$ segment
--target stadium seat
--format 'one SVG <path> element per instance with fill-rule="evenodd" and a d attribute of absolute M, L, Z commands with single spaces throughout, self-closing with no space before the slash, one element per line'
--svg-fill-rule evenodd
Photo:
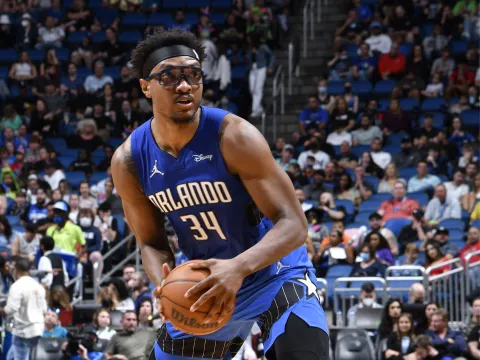
<path fill-rule="evenodd" d="M 67 149 L 67 145 L 65 139 L 63 138 L 46 138 L 45 141 L 51 145 L 56 151 L 61 152 Z"/>
<path fill-rule="evenodd" d="M 355 318 L 355 324 L 352 324 L 358 329 L 377 329 L 380 323 L 382 315 L 383 309 L 381 308 L 359 308 L 356 313 Z"/>
<path fill-rule="evenodd" d="M 356 156 L 359 158 L 361 158 L 362 153 L 368 151 L 369 153 L 370 149 L 370 146 L 368 145 L 358 145 L 356 146 L 351 148 L 351 152 Z"/>
<path fill-rule="evenodd" d="M 466 39 L 459 39 L 457 40 L 453 40 L 449 43 L 449 47 L 451 52 L 453 56 L 460 55 L 465 55 L 468 50 L 468 40 Z"/>
<path fill-rule="evenodd" d="M 92 72 L 89 68 L 85 67 L 78 67 L 77 70 L 77 76 L 81 78 L 86 78 L 88 76 L 92 74 Z"/>
<path fill-rule="evenodd" d="M 451 106 L 457 103 L 458 103 L 460 98 L 458 97 L 452 97 L 449 102 L 449 106 Z"/>
<path fill-rule="evenodd" d="M 64 48 L 57 48 L 59 49 L 55 49 L 57 57 L 60 62 L 66 62 L 69 60 L 70 56 L 70 52 L 68 49 Z"/>
<path fill-rule="evenodd" d="M 232 4 L 233 4 L 231 0 L 213 0 L 212 7 L 215 8 L 228 9 L 232 8 Z"/>
<path fill-rule="evenodd" d="M 124 217 L 120 215 L 113 215 L 113 219 L 114 217 L 117 221 L 118 230 L 122 237 L 124 236 L 125 232 L 125 226 L 126 228 Z"/>
<path fill-rule="evenodd" d="M 349 328 L 348 328 L 340 330 L 337 334 L 336 339 L 337 342 L 343 338 L 347 336 L 359 337 L 368 338 L 369 336 L 367 331 L 363 329 Z"/>
<path fill-rule="evenodd" d="M 393 133 L 389 135 L 388 136 L 386 140 L 386 145 L 389 146 L 400 146 L 402 139 L 408 134 L 402 133 Z M 388 151 L 386 150 L 384 149 L 384 151 Z"/>
<path fill-rule="evenodd" d="M 354 221 L 355 223 L 359 223 L 364 225 L 368 224 L 369 220 L 369 216 L 374 212 L 377 210 L 373 210 L 375 211 L 367 211 L 359 212 L 355 217 Z"/>
<path fill-rule="evenodd" d="M 365 360 L 375 360 L 375 353 L 373 344 L 371 340 L 367 336 L 367 338 L 349 335 L 344 337 L 340 340 L 336 342 L 335 353 L 335 360 L 356 360 L 360 359 Z"/>
<path fill-rule="evenodd" d="M 352 93 L 361 96 L 370 94 L 372 90 L 372 84 L 368 81 L 354 81 L 352 84 Z"/>
<path fill-rule="evenodd" d="M 421 34 L 422 38 L 424 38 L 433 34 L 434 26 L 434 24 L 430 23 L 423 23 L 421 27 Z"/>
<path fill-rule="evenodd" d="M 442 226 L 446 228 L 451 231 L 452 230 L 458 230 L 463 231 L 465 228 L 465 224 L 462 220 L 458 219 L 447 219 L 440 221 L 440 223 L 438 225 L 439 227 Z"/>
<path fill-rule="evenodd" d="M 89 180 L 90 184 L 96 184 L 101 181 L 106 179 L 108 176 L 106 172 L 102 172 L 96 171 L 91 175 Z"/>
<path fill-rule="evenodd" d="M 390 96 L 391 93 L 393 89 L 396 84 L 396 82 L 392 80 L 381 80 L 376 83 L 373 89 L 373 93 L 375 96 L 382 97 Z"/>
<path fill-rule="evenodd" d="M 440 111 L 445 108 L 447 104 L 443 98 L 428 98 L 423 101 L 423 102 L 421 106 L 421 110 L 424 112 L 429 112 Z"/>
<path fill-rule="evenodd" d="M 403 178 L 408 181 L 410 178 L 417 175 L 417 169 L 414 167 L 410 167 L 412 168 L 400 168 L 399 171 L 399 177 L 402 178 Z"/>
<path fill-rule="evenodd" d="M 2 79 L 6 79 L 8 78 L 9 68 L 7 67 L 0 67 L 0 78 Z"/>
<path fill-rule="evenodd" d="M 454 247 L 456 247 L 460 250 L 465 247 L 466 243 L 465 241 L 461 240 L 452 240 L 450 239 L 448 243 Z"/>
<path fill-rule="evenodd" d="M 373 200 L 383 202 L 387 200 L 393 199 L 392 198 L 392 194 L 390 193 L 375 193 L 377 194 L 373 194 L 369 199 L 369 200 Z"/>
<path fill-rule="evenodd" d="M 410 193 L 407 193 L 406 197 L 417 201 L 419 204 L 422 207 L 427 205 L 429 200 L 428 195 L 424 192 L 414 192 Z"/>
<path fill-rule="evenodd" d="M 79 149 L 73 149 L 67 148 L 62 150 L 61 149 L 60 155 L 63 156 L 67 156 L 76 158 L 78 155 Z"/>
<path fill-rule="evenodd" d="M 372 176 L 366 176 L 365 175 L 364 180 L 368 182 L 373 186 L 375 192 L 378 189 L 379 181 L 378 177 Z"/>
<path fill-rule="evenodd" d="M 187 1 L 185 0 L 163 0 L 163 8 L 168 9 L 180 9 L 185 7 Z"/>
<path fill-rule="evenodd" d="M 358 209 L 359 212 L 368 212 L 372 213 L 377 211 L 380 206 L 382 202 L 382 201 L 370 199 L 361 203 Z"/>
<path fill-rule="evenodd" d="M 439 129 L 443 129 L 444 125 L 444 118 L 445 118 L 444 114 L 436 112 L 432 113 L 433 117 L 433 124 L 434 128 Z M 422 115 L 419 120 L 420 127 L 421 126 L 423 126 L 425 117 L 425 115 Z"/>
<path fill-rule="evenodd" d="M 15 225 L 14 227 L 13 225 L 13 230 L 20 233 L 24 233 L 25 231 L 25 227 L 20 225 Z"/>
<path fill-rule="evenodd" d="M 67 40 L 68 43 L 74 45 L 72 44 L 77 44 L 81 43 L 83 39 L 88 33 L 85 31 L 74 31 L 76 32 L 72 32 L 68 35 Z"/>
<path fill-rule="evenodd" d="M 17 60 L 18 56 L 17 52 L 14 50 L 0 49 L 0 63 L 5 64 L 11 65 L 13 63 Z"/>
<path fill-rule="evenodd" d="M 58 160 L 61 164 L 64 169 L 68 169 L 69 165 L 75 160 L 75 158 L 70 156 L 58 156 L 57 158 Z"/>
<path fill-rule="evenodd" d="M 451 230 L 449 230 L 449 242 L 462 242 L 464 245 L 464 241 L 465 233 L 463 230 L 453 229 Z"/>
<path fill-rule="evenodd" d="M 68 339 L 58 338 L 40 338 L 37 344 L 32 348 L 30 356 L 30 360 L 60 360 L 64 359 L 64 354 L 62 350 L 61 345 Z"/>
<path fill-rule="evenodd" d="M 245 79 L 246 74 L 247 76 L 248 69 L 246 66 L 240 65 L 236 65 L 238 66 L 233 66 L 231 70 L 231 75 L 232 79 Z"/>
<path fill-rule="evenodd" d="M 81 182 L 86 180 L 86 176 L 84 172 L 78 171 L 67 171 L 65 174 L 68 183 L 74 188 L 78 188 Z"/>
<path fill-rule="evenodd" d="M 476 219 L 478 220 L 474 220 L 471 224 L 471 226 L 472 226 L 476 227 L 480 229 L 480 219 Z"/>
<path fill-rule="evenodd" d="M 384 151 L 393 155 L 399 153 L 401 150 L 400 144 L 396 145 L 391 145 L 389 144 L 383 148 L 383 152 Z"/>
<path fill-rule="evenodd" d="M 190 24 L 193 26 L 199 23 L 199 16 L 195 13 L 185 13 L 184 17 L 185 23 Z"/>
<path fill-rule="evenodd" d="M 353 202 L 350 200 L 336 200 L 335 203 L 336 206 L 343 206 L 345 209 L 347 213 L 347 215 L 352 216 L 354 215 L 355 210 Z"/>
<path fill-rule="evenodd" d="M 9 216 L 7 215 L 6 217 L 10 225 L 13 226 L 20 224 L 20 220 L 19 216 Z"/>
<path fill-rule="evenodd" d="M 378 101 L 378 111 L 381 112 L 385 112 L 387 111 L 389 107 L 390 101 L 389 99 L 382 99 Z"/>
<path fill-rule="evenodd" d="M 464 110 L 460 115 L 465 127 L 479 129 L 479 123 L 478 110 Z"/>
<path fill-rule="evenodd" d="M 88 7 L 94 9 L 101 8 L 102 6 L 102 0 L 89 0 L 88 3 Z"/>
<path fill-rule="evenodd" d="M 113 80 L 116 80 L 120 78 L 120 68 L 118 67 L 105 67 L 104 70 L 104 74 L 108 76 L 112 77 Z"/>
<path fill-rule="evenodd" d="M 139 27 L 146 26 L 147 22 L 147 18 L 145 14 L 139 13 L 127 13 L 122 17 L 121 22 L 122 26 L 131 27 Z"/>
<path fill-rule="evenodd" d="M 114 149 L 118 148 L 125 140 L 121 138 L 110 138 L 110 141 L 109 139 L 108 144 L 114 147 Z"/>
<path fill-rule="evenodd" d="M 225 14 L 221 13 L 211 13 L 210 16 L 210 20 L 213 25 L 221 25 L 225 23 Z"/>
<path fill-rule="evenodd" d="M 94 32 L 92 39 L 93 43 L 98 44 L 100 44 L 106 41 L 106 36 L 104 31 L 100 31 L 95 33 Z"/>
<path fill-rule="evenodd" d="M 41 50 L 29 50 L 28 53 L 31 60 L 31 61 L 36 62 L 43 62 L 45 57 L 45 53 Z"/>
<path fill-rule="evenodd" d="M 405 43 L 400 46 L 399 53 L 403 54 L 407 56 L 408 56 L 412 53 L 413 45 L 410 43 Z"/>
<path fill-rule="evenodd" d="M 384 226 L 386 228 L 390 230 L 394 233 L 395 236 L 398 236 L 403 227 L 404 227 L 411 224 L 411 220 L 410 219 L 398 218 L 394 218 L 387 220 Z"/>
<path fill-rule="evenodd" d="M 116 18 L 120 17 L 119 13 L 118 11 L 114 9 L 103 8 L 100 8 L 96 9 L 95 14 L 96 18 L 103 24 L 106 25 L 110 25 L 114 22 Z"/>
<path fill-rule="evenodd" d="M 358 54 L 359 46 L 357 45 L 351 44 L 347 44 L 346 47 L 348 54 L 349 59 L 351 60 L 356 58 L 359 57 L 359 52 Z"/>
<path fill-rule="evenodd" d="M 73 305 L 73 315 L 72 324 L 73 326 L 82 324 L 91 323 L 95 312 L 101 308 L 101 304 L 93 303 L 77 303 Z"/>
<path fill-rule="evenodd" d="M 327 90 L 328 94 L 333 95 L 340 95 L 344 93 L 344 82 L 342 81 L 329 81 L 327 86 Z"/>
<path fill-rule="evenodd" d="M 124 31 L 120 33 L 119 40 L 120 43 L 133 44 L 135 44 L 141 41 L 142 37 L 141 33 L 138 31 Z"/>
<path fill-rule="evenodd" d="M 406 111 L 413 111 L 415 108 L 419 107 L 419 104 L 417 100 L 416 99 L 408 98 L 403 98 L 399 100 L 401 109 L 405 110 Z"/>
<path fill-rule="evenodd" d="M 159 25 L 163 25 L 164 27 L 168 27 L 173 21 L 173 19 L 171 15 L 167 13 L 154 13 L 156 14 L 151 14 L 148 19 L 148 25 L 152 25 L 156 26 Z"/>
<path fill-rule="evenodd" d="M 324 225 L 328 230 L 330 234 L 331 230 L 332 232 L 333 222 L 330 222 L 331 221 L 327 222 L 322 222 L 323 227 Z"/>
<path fill-rule="evenodd" d="M 186 7 L 190 9 L 194 9 L 198 11 L 198 9 L 211 6 L 210 5 L 210 0 L 190 0 L 186 1 Z"/>

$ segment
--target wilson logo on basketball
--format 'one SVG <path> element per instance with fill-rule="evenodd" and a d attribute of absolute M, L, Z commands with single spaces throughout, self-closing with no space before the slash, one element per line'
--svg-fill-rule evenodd
<path fill-rule="evenodd" d="M 216 328 L 219 326 L 218 322 L 212 323 L 202 324 L 197 322 L 196 318 L 191 318 L 185 315 L 176 309 L 177 308 L 172 307 L 172 310 L 171 315 L 172 319 L 176 321 L 176 322 L 183 323 L 183 325 L 193 328 L 200 328 L 205 329 L 212 328 Z"/>

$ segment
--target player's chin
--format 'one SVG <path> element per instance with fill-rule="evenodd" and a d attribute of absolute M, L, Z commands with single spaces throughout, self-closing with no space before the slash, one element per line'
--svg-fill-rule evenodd
<path fill-rule="evenodd" d="M 184 106 L 180 109 L 175 109 L 178 110 L 174 112 L 171 118 L 176 122 L 183 123 L 189 122 L 193 121 L 195 114 L 198 109 L 198 106 L 195 106 L 193 102 L 192 104 L 188 106 Z"/>

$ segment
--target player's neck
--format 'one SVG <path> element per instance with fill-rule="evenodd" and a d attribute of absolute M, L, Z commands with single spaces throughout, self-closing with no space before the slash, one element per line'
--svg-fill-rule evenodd
<path fill-rule="evenodd" d="M 201 112 L 199 108 L 194 117 L 193 121 L 187 122 L 177 122 L 168 117 L 163 114 L 154 111 L 154 117 L 151 124 L 151 129 L 155 140 L 159 148 L 175 157 L 177 157 L 184 146 L 192 139 L 196 132 L 200 122 L 200 116 Z"/>

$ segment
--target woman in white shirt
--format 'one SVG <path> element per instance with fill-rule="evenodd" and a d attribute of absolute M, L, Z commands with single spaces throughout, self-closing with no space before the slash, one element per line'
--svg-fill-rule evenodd
<path fill-rule="evenodd" d="M 439 73 L 435 73 L 432 77 L 432 83 L 428 84 L 425 90 L 422 90 L 422 95 L 429 98 L 436 97 L 443 97 L 444 89 L 443 83 L 441 82 L 441 78 Z"/>
<path fill-rule="evenodd" d="M 109 327 L 111 322 L 109 313 L 107 309 L 99 309 L 94 315 L 93 319 L 93 323 L 97 331 L 96 333 L 99 339 L 110 340 L 112 336 L 117 332 Z"/>
<path fill-rule="evenodd" d="M 17 82 L 22 82 L 34 80 L 37 76 L 37 71 L 35 65 L 31 61 L 27 52 L 23 51 L 20 55 L 18 60 L 11 67 L 9 73 L 9 78 Z"/>
<path fill-rule="evenodd" d="M 379 193 L 392 193 L 393 189 L 393 185 L 399 180 L 405 182 L 405 180 L 403 179 L 398 178 L 398 170 L 395 164 L 393 162 L 388 165 L 387 166 L 385 170 L 385 175 L 381 181 L 379 183 L 377 191 Z"/>

